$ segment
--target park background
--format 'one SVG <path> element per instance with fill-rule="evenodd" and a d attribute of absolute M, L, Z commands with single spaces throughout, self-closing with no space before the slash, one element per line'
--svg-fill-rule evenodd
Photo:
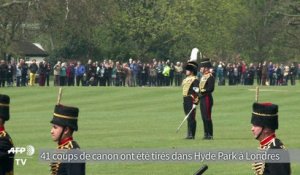
<path fill-rule="evenodd" d="M 115 61 L 127 62 L 129 58 L 146 62 L 153 59 L 185 62 L 190 55 L 191 48 L 198 47 L 203 55 L 212 59 L 212 61 L 237 62 L 243 60 L 249 63 L 267 61 L 286 64 L 300 61 L 300 32 L 299 27 L 300 5 L 298 0 L 254 0 L 250 1 L 238 0 L 231 1 L 221 0 L 214 1 L 196 0 L 143 0 L 139 1 L 125 0 L 47 0 L 40 1 L 32 0 L 18 1 L 12 0 L 0 0 L 0 58 L 7 60 L 25 57 L 12 48 L 13 41 L 25 41 L 41 44 L 49 55 L 47 59 L 53 64 L 58 60 L 80 60 L 86 63 L 88 59 L 96 60 L 111 59 Z M 215 102 L 213 109 L 213 116 L 215 132 L 215 139 L 208 142 L 202 140 L 202 125 L 198 109 L 197 113 L 198 125 L 196 140 L 190 141 L 185 140 L 185 127 L 177 135 L 175 131 L 183 117 L 181 88 L 177 87 L 139 87 L 64 87 L 62 104 L 80 107 L 79 132 L 75 134 L 75 138 L 83 149 L 97 148 L 192 148 L 207 149 L 246 148 L 250 149 L 257 148 L 258 142 L 254 140 L 250 130 L 250 121 L 252 104 L 255 100 L 254 86 L 217 86 L 214 94 Z M 37 151 L 33 158 L 27 161 L 26 166 L 15 166 L 15 175 L 49 174 L 49 165 L 39 162 L 37 153 L 41 148 L 55 148 L 56 144 L 50 140 L 50 123 L 58 91 L 58 87 L 12 87 L 10 88 L 1 88 L 0 92 L 11 96 L 11 119 L 6 125 L 6 129 L 12 137 L 16 146 L 33 145 Z M 299 114 L 299 96 L 300 90 L 299 81 L 293 86 L 261 87 L 259 102 L 270 101 L 279 105 L 279 123 L 278 137 L 283 141 L 287 148 L 300 149 L 300 142 L 298 138 Z M 87 163 L 87 175 L 138 174 L 158 175 L 163 174 L 192 174 L 204 163 L 141 163 L 135 164 L 121 163 L 115 164 Z M 209 169 L 205 174 L 252 174 L 251 165 L 247 163 L 216 163 L 208 162 Z M 292 163 L 293 174 L 300 174 L 299 163 Z"/>
<path fill-rule="evenodd" d="M 203 130 L 199 107 L 197 109 L 197 131 L 195 140 L 185 140 L 186 132 L 186 125 L 184 124 L 180 132 L 176 134 L 176 129 L 184 117 L 182 102 L 181 88 L 175 87 L 64 87 L 61 103 L 65 105 L 76 106 L 80 108 L 79 117 L 79 131 L 74 134 L 74 138 L 80 145 L 82 149 L 98 150 L 111 148 L 116 149 L 197 149 L 201 150 L 254 149 L 258 148 L 258 141 L 253 138 L 250 124 L 252 105 L 255 100 L 255 86 L 216 86 L 214 94 L 214 103 L 212 115 L 214 124 L 214 140 L 208 141 L 202 140 Z M 51 126 L 50 121 L 53 116 L 54 106 L 57 101 L 58 87 L 27 87 L 19 88 L 14 87 L 10 88 L 2 88 L 0 92 L 11 96 L 11 118 L 6 124 L 6 129 L 13 139 L 15 146 L 21 146 L 33 145 L 37 151 L 32 158 L 28 158 L 25 166 L 15 166 L 15 175 L 49 174 L 49 165 L 39 160 L 38 154 L 41 149 L 53 149 L 57 146 L 51 139 L 50 132 Z M 118 174 L 127 175 L 143 174 L 148 175 L 156 175 L 167 174 L 171 175 L 193 174 L 202 164 L 208 164 L 209 168 L 205 174 L 239 175 L 244 174 L 252 174 L 251 163 L 247 162 L 234 163 L 230 162 L 192 162 L 176 163 L 172 162 L 134 163 L 123 162 L 119 163 L 88 162 L 86 168 L 86 174 L 93 175 L 114 175 Z M 274 87 L 260 86 L 259 102 L 272 102 L 279 105 L 279 129 L 276 133 L 288 149 L 299 149 L 300 145 L 298 127 L 300 123 L 299 119 L 299 81 L 296 86 L 280 86 Z M 292 168 L 293 174 L 300 174 L 299 162 L 292 162 Z M 23 154 L 17 154 L 16 158 L 23 158 Z"/>

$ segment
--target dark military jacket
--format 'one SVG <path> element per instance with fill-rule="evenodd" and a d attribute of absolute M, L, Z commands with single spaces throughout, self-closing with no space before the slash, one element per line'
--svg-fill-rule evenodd
<path fill-rule="evenodd" d="M 201 78 L 199 86 L 200 90 L 200 95 L 202 96 L 210 94 L 214 91 L 215 81 L 215 80 L 214 76 L 210 73 L 205 73 Z"/>
<path fill-rule="evenodd" d="M 51 170 L 51 175 L 85 175 L 85 163 L 65 163 L 55 162 L 50 164 Z M 72 137 L 64 140 L 62 142 L 58 147 L 58 149 L 78 149 L 80 148 L 77 142 L 73 141 Z"/>
<path fill-rule="evenodd" d="M 253 164 L 253 168 L 252 168 L 255 172 L 256 175 L 289 175 L 291 174 L 290 163 L 270 163 L 258 162 Z M 276 138 L 275 134 L 273 134 L 266 138 L 260 143 L 260 147 L 262 150 L 275 149 L 285 149 L 284 145 L 283 144 L 280 140 Z"/>
<path fill-rule="evenodd" d="M 12 140 L 8 133 L 3 129 L 5 128 L 0 128 L 0 175 L 13 175 L 14 156 L 14 154 L 13 152 L 9 153 L 7 152 L 13 147 L 14 147 Z"/>

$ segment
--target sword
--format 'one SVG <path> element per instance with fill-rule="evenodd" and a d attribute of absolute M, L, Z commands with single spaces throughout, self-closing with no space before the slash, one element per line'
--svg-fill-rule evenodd
<path fill-rule="evenodd" d="M 183 124 L 187 119 L 191 113 L 196 107 L 198 105 L 193 104 L 193 106 L 189 113 L 187 114 L 179 126 L 176 131 L 177 134 Z"/>

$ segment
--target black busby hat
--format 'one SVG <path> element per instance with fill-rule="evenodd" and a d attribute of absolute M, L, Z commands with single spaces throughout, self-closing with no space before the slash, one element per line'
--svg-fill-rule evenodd
<path fill-rule="evenodd" d="M 202 58 L 204 59 L 200 60 L 200 67 L 208 67 L 208 68 L 212 67 L 212 65 L 209 58 Z"/>
<path fill-rule="evenodd" d="M 56 105 L 54 111 L 53 118 L 51 121 L 52 124 L 55 124 L 61 126 L 65 126 L 69 127 L 75 131 L 79 130 L 78 129 L 78 125 L 77 125 L 79 109 L 75 107 L 64 106 L 60 104 L 58 105 Z"/>
<path fill-rule="evenodd" d="M 0 94 L 0 119 L 1 117 L 4 121 L 8 121 L 10 117 L 9 107 L 10 101 L 10 97 L 8 95 Z"/>
<path fill-rule="evenodd" d="M 253 109 L 251 123 L 258 126 L 270 128 L 270 129 L 274 130 L 278 129 L 278 105 L 270 103 L 254 103 L 253 105 Z"/>
<path fill-rule="evenodd" d="M 185 70 L 188 70 L 194 73 L 195 76 L 197 73 L 198 68 L 198 64 L 197 63 L 193 61 L 189 61 L 188 63 L 187 61 L 187 64 L 185 68 Z"/>

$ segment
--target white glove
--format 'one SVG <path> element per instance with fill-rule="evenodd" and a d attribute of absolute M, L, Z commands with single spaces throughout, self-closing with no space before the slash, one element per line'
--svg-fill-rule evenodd
<path fill-rule="evenodd" d="M 197 87 L 193 87 L 193 91 L 197 93 L 199 93 L 199 88 Z"/>

